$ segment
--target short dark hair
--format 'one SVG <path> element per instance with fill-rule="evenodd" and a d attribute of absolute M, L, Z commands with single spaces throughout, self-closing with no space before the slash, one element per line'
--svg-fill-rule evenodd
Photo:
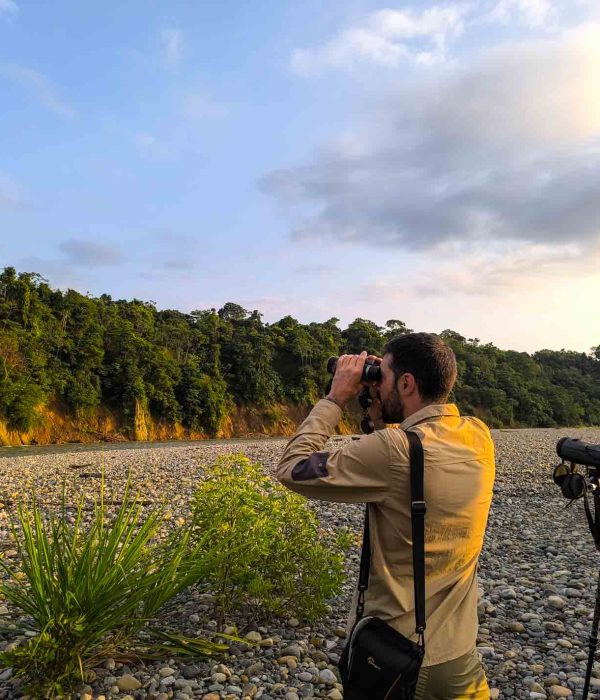
<path fill-rule="evenodd" d="M 397 380 L 404 373 L 409 373 L 414 376 L 421 398 L 434 402 L 445 402 L 452 389 L 456 379 L 457 373 L 456 357 L 452 349 L 437 335 L 428 333 L 408 333 L 395 338 L 389 341 L 384 348 L 384 354 L 391 354 L 391 367 Z"/>

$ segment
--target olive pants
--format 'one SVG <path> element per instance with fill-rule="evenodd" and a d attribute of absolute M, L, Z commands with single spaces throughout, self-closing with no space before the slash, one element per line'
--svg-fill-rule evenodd
<path fill-rule="evenodd" d="M 490 700 L 490 691 L 485 674 L 476 649 L 456 659 L 440 664 L 426 667 L 421 669 L 415 697 L 415 700 Z"/>

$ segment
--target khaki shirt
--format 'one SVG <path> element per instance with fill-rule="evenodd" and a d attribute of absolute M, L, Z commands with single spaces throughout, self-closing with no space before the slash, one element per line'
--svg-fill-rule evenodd
<path fill-rule="evenodd" d="M 319 401 L 288 444 L 277 468 L 277 478 L 290 489 L 310 498 L 347 503 L 369 503 L 372 560 L 364 615 L 376 615 L 406 636 L 416 641 L 413 580 L 409 447 L 404 431 L 410 429 L 421 437 L 425 459 L 424 485 L 427 510 L 425 521 L 426 596 L 425 666 L 439 664 L 462 656 L 475 646 L 477 634 L 477 562 L 482 547 L 495 477 L 494 448 L 488 427 L 477 418 L 461 417 L 455 404 L 429 405 L 410 416 L 397 428 L 382 429 L 336 449 L 321 451 L 340 419 L 342 412 L 335 403 L 324 399 Z M 356 591 L 347 627 L 352 627 L 356 606 Z"/>

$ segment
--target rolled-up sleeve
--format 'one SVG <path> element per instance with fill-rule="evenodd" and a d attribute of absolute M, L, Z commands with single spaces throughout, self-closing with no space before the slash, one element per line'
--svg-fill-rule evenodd
<path fill-rule="evenodd" d="M 382 502 L 390 495 L 392 477 L 389 440 L 385 430 L 376 431 L 337 449 L 327 451 L 323 450 L 327 441 L 334 433 L 342 414 L 341 409 L 331 401 L 321 400 L 316 405 L 286 447 L 277 468 L 276 478 L 288 488 L 307 497 L 328 501 L 355 503 Z"/>

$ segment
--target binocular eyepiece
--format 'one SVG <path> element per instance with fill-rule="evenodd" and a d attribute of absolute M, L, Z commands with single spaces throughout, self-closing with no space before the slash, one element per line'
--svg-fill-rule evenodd
<path fill-rule="evenodd" d="M 382 376 L 380 367 L 374 363 L 367 360 L 364 365 L 362 374 L 361 381 L 366 382 L 376 382 L 380 381 Z M 329 358 L 327 365 L 327 372 L 332 375 L 334 375 L 336 370 L 338 358 L 334 356 Z"/>

